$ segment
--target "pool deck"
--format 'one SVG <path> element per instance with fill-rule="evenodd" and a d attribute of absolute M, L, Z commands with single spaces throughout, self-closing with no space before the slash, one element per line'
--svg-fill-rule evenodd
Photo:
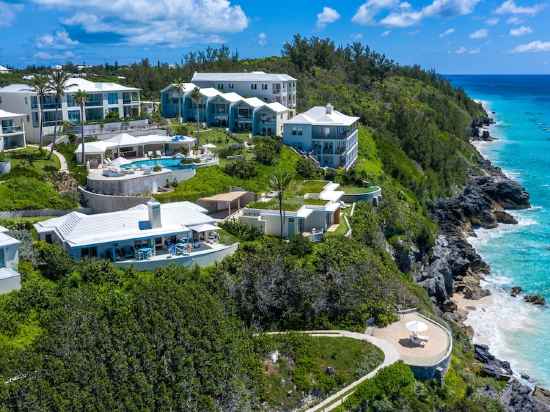
<path fill-rule="evenodd" d="M 448 330 L 441 325 L 420 315 L 416 312 L 399 314 L 399 321 L 393 323 L 383 328 L 375 328 L 372 333 L 373 336 L 391 343 L 398 351 L 401 359 L 407 364 L 413 366 L 429 367 L 437 364 L 449 356 L 452 345 L 452 339 Z M 411 321 L 421 321 L 428 325 L 428 329 L 420 335 L 428 336 L 429 340 L 424 346 L 419 346 L 412 343 L 410 339 L 411 334 L 406 327 L 406 324 Z"/>

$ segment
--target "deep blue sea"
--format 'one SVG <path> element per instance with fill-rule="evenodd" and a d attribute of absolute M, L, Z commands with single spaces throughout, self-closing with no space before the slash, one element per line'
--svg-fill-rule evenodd
<path fill-rule="evenodd" d="M 516 372 L 526 373 L 545 387 L 550 387 L 550 307 L 542 309 L 524 303 L 521 297 L 513 298 L 508 295 L 511 286 L 520 286 L 528 293 L 541 293 L 550 304 L 550 76 L 502 76 L 484 75 L 480 76 L 447 76 L 452 83 L 463 88 L 472 97 L 485 103 L 498 123 L 492 129 L 492 134 L 499 139 L 494 142 L 478 144 L 479 150 L 509 175 L 522 183 L 531 195 L 532 209 L 513 213 L 519 221 L 519 225 L 501 225 L 498 229 L 477 231 L 477 237 L 471 239 L 472 243 L 491 267 L 493 272 L 486 280 L 486 286 L 493 291 L 493 297 L 470 315 L 468 321 L 476 331 L 475 341 L 487 343 L 496 356 L 510 361 Z"/>

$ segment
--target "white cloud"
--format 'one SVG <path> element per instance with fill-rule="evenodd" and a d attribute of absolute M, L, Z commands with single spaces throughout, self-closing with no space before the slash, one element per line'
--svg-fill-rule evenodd
<path fill-rule="evenodd" d="M 478 54 L 480 53 L 480 49 L 478 48 L 473 49 L 469 49 L 463 46 L 461 47 L 460 47 L 454 51 L 454 54 L 460 55 L 469 54 Z"/>
<path fill-rule="evenodd" d="M 390 35 L 391 33 L 391 31 L 389 30 L 387 30 L 381 33 L 382 38 L 383 37 L 386 37 Z"/>
<path fill-rule="evenodd" d="M 364 37 L 362 33 L 354 33 L 350 35 L 350 36 L 353 41 L 362 41 Z"/>
<path fill-rule="evenodd" d="M 530 34 L 534 31 L 528 26 L 520 26 L 520 27 L 513 29 L 511 29 L 509 33 L 511 36 L 518 37 L 523 36 L 529 34 Z"/>
<path fill-rule="evenodd" d="M 486 29 L 480 29 L 471 33 L 469 36 L 472 39 L 483 39 L 488 37 L 489 31 Z"/>
<path fill-rule="evenodd" d="M 442 38 L 446 37 L 454 33 L 455 31 L 455 29 L 454 28 L 450 28 L 440 34 L 439 37 Z"/>
<path fill-rule="evenodd" d="M 76 46 L 79 42 L 70 38 L 69 34 L 65 30 L 55 32 L 54 34 L 46 34 L 41 36 L 37 38 L 36 43 L 36 47 L 40 48 L 57 49 L 65 49 L 70 48 Z"/>
<path fill-rule="evenodd" d="M 263 33 L 259 33 L 258 38 L 258 44 L 263 47 L 267 45 L 267 37 L 266 33 L 262 32 Z"/>
<path fill-rule="evenodd" d="M 61 53 L 51 53 L 43 51 L 38 52 L 34 54 L 35 59 L 44 60 L 59 60 L 57 61 L 70 59 L 75 57 L 74 53 L 70 52 L 72 51 L 68 51 Z"/>
<path fill-rule="evenodd" d="M 490 18 L 486 20 L 486 24 L 490 26 L 494 26 L 498 24 L 500 20 L 499 18 Z"/>
<path fill-rule="evenodd" d="M 333 23 L 340 19 L 340 14 L 334 9 L 324 6 L 322 12 L 317 14 L 317 23 L 316 23 L 318 28 L 321 29 L 325 27 L 329 24 Z"/>
<path fill-rule="evenodd" d="M 0 27 L 8 27 L 12 25 L 15 20 L 16 16 L 18 12 L 22 11 L 24 5 L 18 4 L 9 3 L 0 1 Z"/>
<path fill-rule="evenodd" d="M 516 16 L 512 16 L 507 19 L 506 23 L 512 25 L 517 25 L 522 24 L 524 20 Z"/>
<path fill-rule="evenodd" d="M 516 46 L 512 51 L 514 53 L 527 53 L 546 52 L 550 52 L 550 41 L 544 41 L 536 40 L 538 41 L 533 41 L 529 43 Z"/>
<path fill-rule="evenodd" d="M 375 24 L 375 17 L 382 11 L 391 9 L 398 5 L 398 0 L 368 0 L 360 6 L 355 14 L 352 19 L 353 22 L 362 25 L 368 25 Z"/>
<path fill-rule="evenodd" d="M 74 13 L 71 17 L 64 20 L 64 24 L 79 26 L 87 33 L 110 33 L 120 36 L 127 44 L 144 45 L 166 44 L 170 46 L 175 46 L 193 43 L 223 41 L 219 34 L 239 32 L 248 27 L 248 18 L 240 6 L 232 4 L 232 0 L 118 0 L 114 1 L 100 0 L 32 0 L 37 4 Z"/>
<path fill-rule="evenodd" d="M 520 14 L 532 16 L 538 14 L 544 8 L 544 4 L 536 4 L 532 6 L 518 6 L 515 2 L 515 0 L 506 0 L 496 9 L 495 14 Z"/>
<path fill-rule="evenodd" d="M 434 1 L 430 4 L 417 11 L 411 10 L 399 11 L 395 11 L 383 18 L 380 22 L 382 24 L 389 27 L 408 27 L 418 23 L 425 18 L 432 17 L 449 17 L 453 16 L 466 15 L 471 13 L 480 0 L 432 0 Z"/>

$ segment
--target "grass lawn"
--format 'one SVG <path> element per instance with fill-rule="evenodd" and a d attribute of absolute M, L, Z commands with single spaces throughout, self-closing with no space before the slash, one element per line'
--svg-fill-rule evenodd
<path fill-rule="evenodd" d="M 12 161 L 12 168 L 10 173 L 0 177 L 0 210 L 10 210 L 41 209 L 51 208 L 56 209 L 71 209 L 77 206 L 75 200 L 69 196 L 61 195 L 54 186 L 51 179 L 53 173 L 58 170 L 60 166 L 57 157 L 49 156 L 49 152 L 45 150 L 41 152 L 33 147 L 6 153 L 4 155 Z"/>
<path fill-rule="evenodd" d="M 341 188 L 346 194 L 360 194 L 369 193 L 375 191 L 379 189 L 379 186 L 372 185 L 370 186 L 365 187 L 353 186 L 345 186 Z"/>
<path fill-rule="evenodd" d="M 320 193 L 323 189 L 325 185 L 330 182 L 324 180 L 304 180 L 304 181 L 296 183 L 293 189 L 294 192 L 300 195 L 303 195 L 307 193 Z"/>
<path fill-rule="evenodd" d="M 215 166 L 198 169 L 196 176 L 186 181 L 180 183 L 173 192 L 157 194 L 155 198 L 162 202 L 169 202 L 185 200 L 195 201 L 199 198 L 229 191 L 232 186 L 240 187 L 256 193 L 264 192 L 270 190 L 269 183 L 271 177 L 277 169 L 282 169 L 294 172 L 299 156 L 287 147 L 283 147 L 278 161 L 272 166 L 257 164 L 257 175 L 249 179 L 242 179 L 225 174 L 221 167 Z"/>
<path fill-rule="evenodd" d="M 349 338 L 333 337 L 313 337 L 297 334 L 275 335 L 264 337 L 266 346 L 270 352 L 277 350 L 280 355 L 278 361 L 274 363 L 266 356 L 264 360 L 264 369 L 263 396 L 268 404 L 268 410 L 285 411 L 300 408 L 302 399 L 310 394 L 314 394 L 320 398 L 324 398 L 353 382 L 369 372 L 382 362 L 383 354 L 378 348 L 366 342 Z"/>

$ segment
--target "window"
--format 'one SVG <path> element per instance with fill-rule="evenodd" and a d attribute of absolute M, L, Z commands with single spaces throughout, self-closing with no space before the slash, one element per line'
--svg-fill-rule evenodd
<path fill-rule="evenodd" d="M 37 96 L 31 96 L 31 108 L 33 109 L 37 109 L 38 107 L 38 100 Z"/>
<path fill-rule="evenodd" d="M 223 83 L 219 83 L 217 86 L 218 89 L 223 90 L 224 86 Z"/>
<path fill-rule="evenodd" d="M 296 128 L 292 128 L 292 135 L 298 136 L 302 136 L 303 134 L 303 129 L 301 128 L 294 127 Z"/>
<path fill-rule="evenodd" d="M 81 258 L 84 259 L 89 258 L 93 258 L 97 257 L 97 248 L 95 247 L 85 247 L 81 249 Z"/>
<path fill-rule="evenodd" d="M 77 102 L 76 104 L 75 96 L 72 94 L 68 94 L 66 97 L 67 102 L 67 106 L 72 107 L 78 106 Z"/>
<path fill-rule="evenodd" d="M 4 250 L 5 249 L 0 249 L 0 268 L 6 267 L 5 257 Z"/>
<path fill-rule="evenodd" d="M 103 94 L 89 94 L 86 99 L 86 106 L 103 106 Z"/>
<path fill-rule="evenodd" d="M 228 85 L 229 90 L 230 89 L 234 89 L 234 84 L 230 83 Z"/>
<path fill-rule="evenodd" d="M 108 93 L 108 104 L 110 105 L 114 105 L 118 104 L 118 93 L 116 92 L 111 92 L 113 93 Z"/>
<path fill-rule="evenodd" d="M 274 94 L 279 94 L 281 90 L 281 85 L 278 83 L 274 83 L 272 86 L 273 95 Z"/>
<path fill-rule="evenodd" d="M 98 121 L 103 120 L 104 116 L 103 112 L 103 108 L 94 108 L 92 109 L 86 109 L 86 120 L 89 121 Z"/>
<path fill-rule="evenodd" d="M 257 84 L 251 84 L 251 89 L 253 90 L 257 90 Z"/>
<path fill-rule="evenodd" d="M 262 90 L 268 90 L 268 84 L 262 84 Z"/>
<path fill-rule="evenodd" d="M 73 124 L 79 124 L 80 122 L 80 111 L 78 110 L 69 110 L 68 113 L 68 121 Z"/>
<path fill-rule="evenodd" d="M 53 126 L 56 124 L 56 111 L 45 111 L 47 112 L 43 112 L 43 125 L 44 127 Z M 62 112 L 58 110 L 57 115 L 57 123 L 59 126 L 62 122 Z M 37 120 L 37 125 L 38 123 L 38 114 L 36 118 Z M 34 119 L 33 122 L 34 124 Z"/>
<path fill-rule="evenodd" d="M 24 100 L 24 102 L 27 107 L 28 104 L 28 99 L 25 95 Z M 0 102 L 1 104 L 1 100 Z"/>

